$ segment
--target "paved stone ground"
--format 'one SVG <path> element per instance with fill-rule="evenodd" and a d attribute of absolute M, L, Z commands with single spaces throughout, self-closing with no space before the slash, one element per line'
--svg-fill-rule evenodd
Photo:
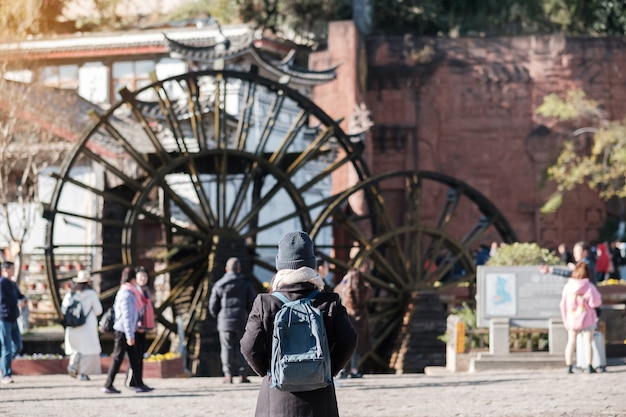
<path fill-rule="evenodd" d="M 439 417 L 464 416 L 479 417 L 496 416 L 501 417 L 626 416 L 626 364 L 621 360 L 602 373 L 591 375 L 580 374 L 568 375 L 562 370 L 549 369 L 537 371 L 496 371 L 452 374 L 436 369 L 432 374 L 386 375 L 367 375 L 362 379 L 337 380 L 337 391 L 341 417 L 414 417 L 418 416 Z M 260 377 L 252 377 L 253 384 L 224 386 L 218 378 L 146 379 L 147 383 L 156 389 L 151 393 L 139 394 L 122 387 L 123 375 L 117 377 L 117 387 L 124 391 L 119 395 L 105 395 L 101 391 L 105 375 L 95 375 L 89 382 L 81 382 L 64 375 L 43 375 L 39 376 L 14 376 L 15 383 L 0 386 L 0 415 L 15 416 L 141 416 L 145 417 L 224 416 L 253 416 Z"/>

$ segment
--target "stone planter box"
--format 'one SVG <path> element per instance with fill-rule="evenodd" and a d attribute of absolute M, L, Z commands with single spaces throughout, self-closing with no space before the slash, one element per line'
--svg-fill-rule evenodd
<path fill-rule="evenodd" d="M 19 359 L 19 358 L 12 361 L 12 370 L 14 375 L 34 375 L 57 374 L 67 374 L 68 358 L 60 359 Z"/>
<path fill-rule="evenodd" d="M 34 375 L 57 374 L 67 374 L 68 359 L 18 359 L 12 361 L 12 370 L 15 375 Z M 156 362 L 148 362 L 144 361 L 144 369 L 143 374 L 144 378 L 170 378 L 187 376 L 184 369 L 183 364 L 182 357 Z M 101 360 L 102 373 L 107 373 L 112 360 L 110 357 L 103 357 Z M 124 360 L 120 369 L 120 373 L 125 373 L 128 368 L 127 360 Z"/>
<path fill-rule="evenodd" d="M 156 362 L 150 362 L 144 361 L 143 368 L 143 378 L 167 378 L 184 377 L 188 376 L 184 368 L 182 357 Z"/>

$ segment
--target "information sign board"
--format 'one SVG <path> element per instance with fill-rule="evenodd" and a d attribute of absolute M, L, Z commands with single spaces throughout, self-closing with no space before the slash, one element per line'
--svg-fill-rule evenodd
<path fill-rule="evenodd" d="M 559 306 L 562 291 L 567 279 L 561 276 L 541 273 L 538 266 L 477 266 L 477 323 L 479 327 L 488 327 L 492 318 L 509 318 L 512 326 L 539 328 L 548 328 L 550 318 L 561 318 Z"/>

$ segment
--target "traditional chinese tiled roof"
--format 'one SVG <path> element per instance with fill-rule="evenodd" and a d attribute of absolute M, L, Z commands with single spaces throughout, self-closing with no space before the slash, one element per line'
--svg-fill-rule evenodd
<path fill-rule="evenodd" d="M 212 64 L 221 59 L 226 63 L 230 63 L 240 60 L 245 57 L 250 58 L 251 64 L 263 69 L 278 79 L 287 76 L 295 82 L 306 85 L 315 85 L 331 81 L 336 78 L 336 66 L 323 71 L 311 71 L 303 68 L 299 68 L 294 65 L 295 50 L 291 50 L 283 59 L 277 60 L 269 57 L 255 44 L 263 41 L 255 42 L 251 31 L 248 36 L 243 36 L 234 40 L 230 38 L 225 42 L 204 46 L 195 46 L 166 37 L 172 57 L 188 60 L 198 63 Z"/>

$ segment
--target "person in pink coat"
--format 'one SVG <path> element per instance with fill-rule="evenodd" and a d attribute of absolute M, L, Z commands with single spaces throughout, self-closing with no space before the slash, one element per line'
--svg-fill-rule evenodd
<path fill-rule="evenodd" d="M 588 265 L 584 262 L 579 262 L 575 267 L 562 292 L 562 296 L 560 304 L 560 308 L 564 326 L 568 333 L 568 339 L 565 351 L 565 360 L 568 373 L 573 373 L 573 362 L 575 350 L 576 340 L 578 333 L 582 333 L 585 347 L 586 358 L 588 366 L 586 371 L 590 373 L 595 373 L 592 363 L 592 344 L 593 334 L 596 326 L 597 318 L 596 308 L 602 304 L 601 296 L 595 285 L 590 282 L 590 273 Z"/>

